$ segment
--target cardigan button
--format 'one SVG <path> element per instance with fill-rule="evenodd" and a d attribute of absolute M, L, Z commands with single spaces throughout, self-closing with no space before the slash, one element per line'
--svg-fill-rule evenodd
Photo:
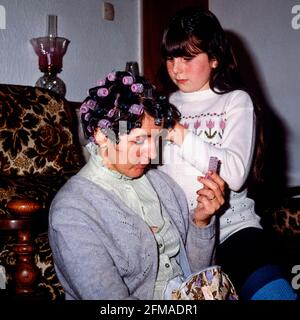
<path fill-rule="evenodd" d="M 169 268 L 170 266 L 169 262 L 168 264 L 167 262 L 165 265 L 166 268 Z"/>

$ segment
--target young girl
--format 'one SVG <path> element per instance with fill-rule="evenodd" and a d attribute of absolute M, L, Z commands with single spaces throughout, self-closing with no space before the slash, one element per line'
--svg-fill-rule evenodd
<path fill-rule="evenodd" d="M 175 179 L 185 192 L 189 203 L 190 211 L 197 205 L 196 192 L 199 188 L 199 181 L 194 177 L 206 174 L 210 156 L 218 157 L 220 164 L 220 176 L 227 182 L 229 189 L 228 206 L 219 216 L 219 246 L 217 252 L 218 262 L 230 276 L 243 299 L 295 299 L 296 296 L 289 284 L 282 276 L 280 269 L 273 261 L 263 233 L 259 217 L 255 212 L 253 200 L 247 197 L 246 185 L 249 174 L 259 177 L 259 157 L 262 147 L 260 128 L 260 111 L 238 81 L 236 63 L 225 33 L 216 17 L 209 11 L 205 11 L 199 8 L 187 8 L 177 13 L 170 22 L 164 33 L 162 44 L 162 53 L 169 76 L 178 89 L 170 98 L 170 102 L 176 106 L 182 114 L 181 121 L 169 133 L 167 138 L 170 142 L 164 148 L 164 164 L 161 169 Z"/>

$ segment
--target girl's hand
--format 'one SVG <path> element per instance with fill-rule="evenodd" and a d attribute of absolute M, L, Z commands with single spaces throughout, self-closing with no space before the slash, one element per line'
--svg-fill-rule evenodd
<path fill-rule="evenodd" d="M 174 143 L 178 145 L 179 146 L 181 146 L 188 131 L 185 127 L 178 122 L 177 122 L 172 129 L 169 130 L 167 135 L 166 135 L 165 139 Z"/>
<path fill-rule="evenodd" d="M 197 199 L 198 204 L 194 211 L 194 215 L 193 220 L 196 225 L 202 227 L 208 225 L 212 216 L 217 213 L 217 212 L 224 203 L 225 201 L 225 182 L 216 172 L 208 171 L 208 178 L 202 177 L 196 178 L 203 184 L 203 188 L 197 191 L 198 196 Z"/>

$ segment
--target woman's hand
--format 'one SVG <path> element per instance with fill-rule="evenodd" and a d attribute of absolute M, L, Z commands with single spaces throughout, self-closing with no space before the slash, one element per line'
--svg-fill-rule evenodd
<path fill-rule="evenodd" d="M 197 202 L 198 202 L 197 206 L 194 210 L 194 215 L 193 220 L 196 225 L 200 227 L 203 227 L 209 224 L 211 218 L 220 208 L 224 204 L 225 200 L 225 182 L 216 172 L 208 171 L 208 177 L 198 177 L 198 180 L 203 184 L 203 188 L 197 191 Z"/>

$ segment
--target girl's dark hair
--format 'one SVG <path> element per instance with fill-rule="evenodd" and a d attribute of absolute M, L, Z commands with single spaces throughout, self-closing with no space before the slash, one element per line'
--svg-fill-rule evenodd
<path fill-rule="evenodd" d="M 164 61 L 169 57 L 192 57 L 197 55 L 202 52 L 206 52 L 210 60 L 215 59 L 218 63 L 217 68 L 213 69 L 210 80 L 210 88 L 217 93 L 225 93 L 242 87 L 238 75 L 237 65 L 229 42 L 225 33 L 216 16 L 211 11 L 191 7 L 180 11 L 170 20 L 169 24 L 165 30 L 162 41 L 161 50 Z"/>
<path fill-rule="evenodd" d="M 239 89 L 247 91 L 252 98 L 257 122 L 257 140 L 252 172 L 255 179 L 260 180 L 260 175 L 262 168 L 262 151 L 264 143 L 264 135 L 261 121 L 262 117 L 262 111 L 260 107 L 254 100 L 252 95 L 242 82 L 237 66 L 230 42 L 217 17 L 211 12 L 198 7 L 189 7 L 178 12 L 170 21 L 164 32 L 161 47 L 161 51 L 164 61 L 171 57 L 193 57 L 202 52 L 207 53 L 209 59 L 215 59 L 217 62 L 217 67 L 213 69 L 211 75 L 209 83 L 211 89 L 217 94 L 221 94 L 233 91 Z"/>
<path fill-rule="evenodd" d="M 157 92 L 147 79 L 141 76 L 134 76 L 130 73 L 125 71 L 110 72 L 105 79 L 100 81 L 99 86 L 89 89 L 89 95 L 84 101 L 80 109 L 80 114 L 83 130 L 86 138 L 92 140 L 97 129 L 100 128 L 109 138 L 117 143 L 119 142 L 119 136 L 123 134 L 127 134 L 134 128 L 141 127 L 143 118 L 146 113 L 154 118 L 155 125 L 159 125 L 163 124 L 164 128 L 172 127 L 180 118 L 180 114 L 176 107 L 169 103 L 166 96 Z M 124 126 L 120 125 L 120 121 L 124 121 Z"/>

